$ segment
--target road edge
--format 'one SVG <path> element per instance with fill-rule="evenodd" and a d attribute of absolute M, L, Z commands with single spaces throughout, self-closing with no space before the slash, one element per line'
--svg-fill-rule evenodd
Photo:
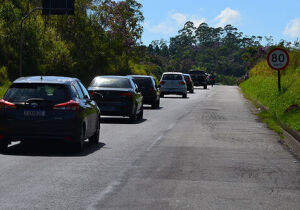
<path fill-rule="evenodd" d="M 278 124 L 281 128 L 283 133 L 284 139 L 283 139 L 279 142 L 281 143 L 287 147 L 290 151 L 300 159 L 300 132 L 294 130 L 282 123 Z M 260 110 L 269 111 L 269 108 L 265 106 L 258 101 L 255 101 L 248 99 L 245 97 L 243 92 L 239 86 L 238 88 L 239 90 L 244 99 L 248 102 L 255 106 L 251 111 L 253 111 L 253 113 L 257 115 L 257 114 L 262 111 Z M 259 109 L 255 108 L 258 107 Z"/>

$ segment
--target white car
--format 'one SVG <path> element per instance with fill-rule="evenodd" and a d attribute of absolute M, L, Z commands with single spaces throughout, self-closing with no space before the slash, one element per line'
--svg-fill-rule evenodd
<path fill-rule="evenodd" d="M 187 87 L 183 74 L 179 72 L 164 72 L 162 76 L 160 82 L 160 97 L 164 97 L 164 95 L 171 94 L 182 95 L 183 99 L 187 97 Z"/>

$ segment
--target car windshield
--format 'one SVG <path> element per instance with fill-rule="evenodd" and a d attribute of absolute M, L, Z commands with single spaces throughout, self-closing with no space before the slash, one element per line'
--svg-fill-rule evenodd
<path fill-rule="evenodd" d="M 90 86 L 95 87 L 112 88 L 132 88 L 131 84 L 129 80 L 130 79 L 124 78 L 112 78 L 98 77 L 93 80 Z"/>
<path fill-rule="evenodd" d="M 151 78 L 140 78 L 136 77 L 134 79 L 133 77 L 133 81 L 138 85 L 138 87 L 144 88 L 142 87 L 153 87 L 153 84 Z"/>
<path fill-rule="evenodd" d="M 179 74 L 164 74 L 162 79 L 165 80 L 182 80 L 182 76 Z"/>
<path fill-rule="evenodd" d="M 57 84 L 31 84 L 26 83 L 22 84 L 13 84 L 8 90 L 4 97 L 4 100 L 6 100 L 10 102 L 25 102 L 29 99 L 34 99 L 38 98 L 40 99 L 44 99 L 48 101 L 57 103 L 64 102 L 68 101 L 70 98 L 68 89 L 63 85 Z"/>

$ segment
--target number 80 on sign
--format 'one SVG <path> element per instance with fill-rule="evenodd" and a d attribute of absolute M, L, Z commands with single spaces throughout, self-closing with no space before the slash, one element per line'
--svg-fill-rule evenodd
<path fill-rule="evenodd" d="M 268 55 L 267 58 L 268 65 L 273 69 L 278 71 L 283 70 L 288 66 L 289 62 L 289 57 L 288 52 L 284 49 L 280 48 L 276 48 L 272 50 L 271 50 Z"/>

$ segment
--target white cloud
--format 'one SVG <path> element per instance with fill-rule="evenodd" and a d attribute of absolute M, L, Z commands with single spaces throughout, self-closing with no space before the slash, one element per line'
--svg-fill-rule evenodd
<path fill-rule="evenodd" d="M 197 17 L 192 17 L 191 21 L 193 22 L 195 27 L 197 27 L 201 24 L 205 22 L 207 21 L 205 20 L 207 19 L 203 18 L 198 19 Z"/>
<path fill-rule="evenodd" d="M 166 35 L 170 35 L 176 32 L 177 30 L 176 31 L 176 26 L 174 26 L 174 24 L 169 21 L 165 21 L 158 24 L 159 25 L 153 26 L 151 27 L 149 22 L 145 22 L 145 25 L 144 25 L 146 29 L 152 33 L 160 33 Z"/>
<path fill-rule="evenodd" d="M 215 24 L 216 27 L 223 27 L 228 24 L 232 24 L 239 23 L 241 20 L 241 16 L 239 11 L 231 9 L 232 8 L 227 8 L 222 11 L 221 12 L 218 16 L 214 18 L 214 21 L 218 23 Z"/>
<path fill-rule="evenodd" d="M 193 22 L 195 27 L 197 27 L 202 23 L 206 21 L 206 19 L 195 15 L 189 15 L 181 13 L 175 12 L 177 13 L 172 12 L 174 13 L 169 13 L 168 17 L 163 21 L 157 25 L 151 26 L 150 22 L 145 21 L 144 25 L 145 29 L 152 33 L 160 33 L 164 35 L 172 35 L 176 34 L 177 31 L 180 30 L 187 21 L 191 21 Z"/>
<path fill-rule="evenodd" d="M 300 37 L 300 18 L 298 18 L 291 20 L 286 26 L 284 31 L 284 35 L 286 35 L 290 37 L 295 38 Z"/>
<path fill-rule="evenodd" d="M 169 14 L 169 17 L 173 19 L 177 22 L 178 25 L 180 25 L 184 24 L 187 20 L 187 16 L 181 13 L 175 13 L 173 14 Z"/>

